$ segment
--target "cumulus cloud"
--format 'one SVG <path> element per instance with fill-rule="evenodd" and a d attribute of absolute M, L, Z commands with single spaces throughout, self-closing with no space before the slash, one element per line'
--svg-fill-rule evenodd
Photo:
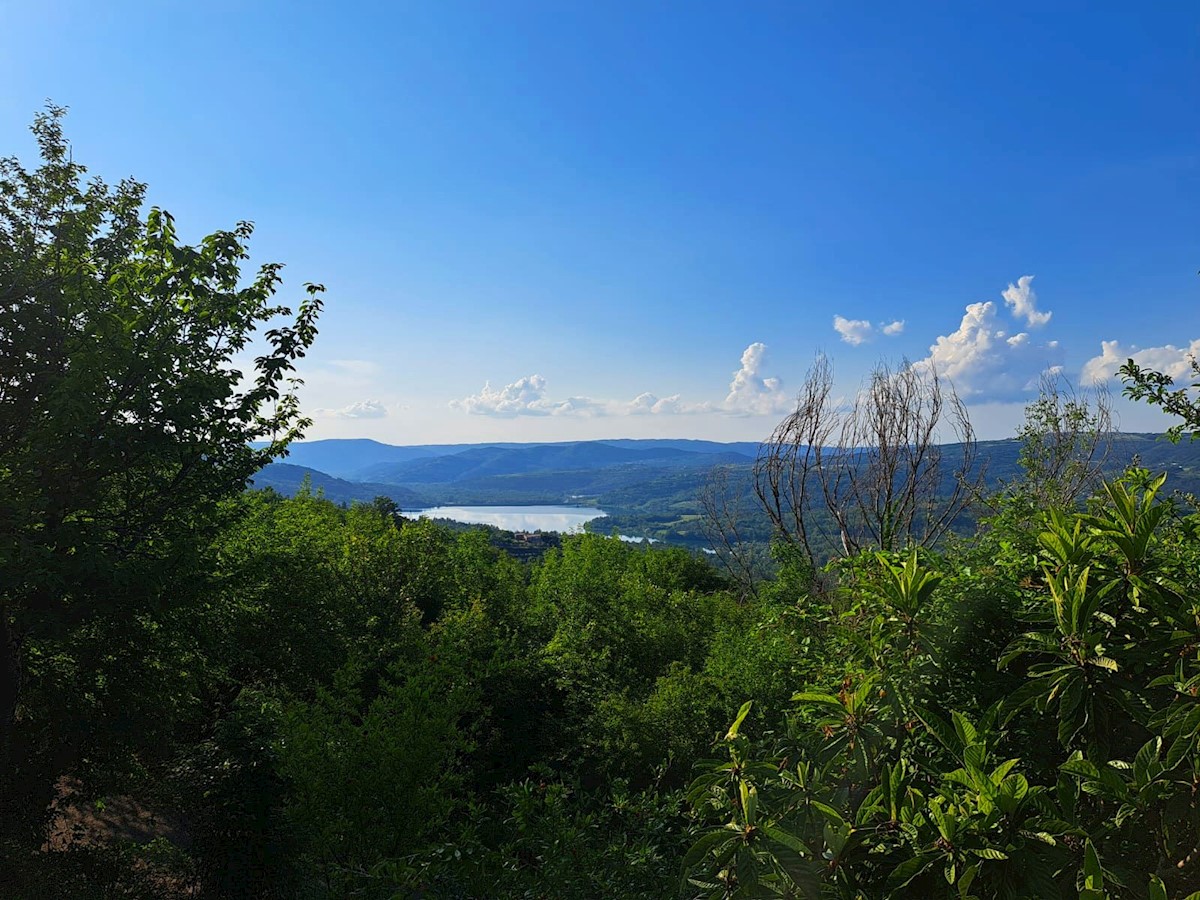
<path fill-rule="evenodd" d="M 877 331 L 882 334 L 889 337 L 898 335 L 903 332 L 905 324 L 903 320 L 895 320 L 889 323 L 881 322 L 876 326 L 867 320 L 849 319 L 840 315 L 835 315 L 833 319 L 833 327 L 840 336 L 842 341 L 853 346 L 857 346 L 870 341 Z"/>
<path fill-rule="evenodd" d="M 766 377 L 762 375 L 767 349 L 763 342 L 755 342 L 747 347 L 741 358 L 741 366 L 733 375 L 729 390 L 723 405 L 725 411 L 736 414 L 771 414 L 783 412 L 791 406 L 791 399 L 783 392 L 781 380 L 777 377 Z"/>
<path fill-rule="evenodd" d="M 1159 347 L 1139 348 L 1133 345 L 1124 348 L 1118 340 L 1102 341 L 1100 354 L 1088 360 L 1083 366 L 1080 377 L 1081 384 L 1091 384 L 1107 381 L 1115 377 L 1118 368 L 1131 358 L 1140 366 L 1164 373 L 1177 380 L 1186 379 L 1192 374 L 1191 359 L 1200 355 L 1200 339 L 1196 339 L 1183 349 L 1170 344 Z"/>
<path fill-rule="evenodd" d="M 760 342 L 746 348 L 741 359 L 741 367 L 733 374 L 728 394 L 723 402 L 685 402 L 678 393 L 663 397 L 645 391 L 629 401 L 605 400 L 577 396 L 558 401 L 547 397 L 547 380 L 540 375 L 530 375 L 496 390 L 487 382 L 479 393 L 451 402 L 450 407 L 470 414 L 509 418 L 519 416 L 572 416 L 679 415 L 709 413 L 736 415 L 774 414 L 789 408 L 789 398 L 783 394 L 781 379 L 762 375 L 766 346 Z"/>
<path fill-rule="evenodd" d="M 1042 327 L 1050 321 L 1052 313 L 1048 311 L 1038 311 L 1037 306 L 1037 297 L 1031 285 L 1034 276 L 1027 275 L 1020 277 L 1015 285 L 1010 283 L 1008 287 L 1002 294 L 1005 303 L 1011 310 L 1014 317 L 1018 319 L 1023 319 L 1029 327 L 1034 328 Z"/>
<path fill-rule="evenodd" d="M 644 392 L 626 405 L 625 412 L 632 415 L 650 415 L 675 414 L 698 411 L 683 403 L 679 394 L 675 394 L 661 399 L 649 392 Z"/>
<path fill-rule="evenodd" d="M 368 399 L 352 403 L 339 409 L 328 409 L 320 408 L 313 411 L 314 416 L 326 418 L 359 419 L 372 419 L 383 418 L 388 415 L 387 407 L 380 401 Z"/>
<path fill-rule="evenodd" d="M 833 326 L 844 342 L 856 346 L 869 340 L 872 332 L 872 324 L 867 320 L 856 320 L 848 319 L 840 315 L 835 315 L 833 319 Z"/>
<path fill-rule="evenodd" d="M 1000 320 L 997 305 L 991 301 L 970 304 L 966 307 L 957 331 L 938 337 L 931 347 L 929 356 L 917 362 L 915 366 L 936 371 L 939 375 L 949 378 L 961 398 L 980 401 L 1010 401 L 1022 398 L 1037 388 L 1041 375 L 1060 363 L 1062 352 L 1057 341 L 1035 342 L 1026 331 L 1010 335 Z M 1016 306 L 1013 313 L 1027 319 L 1030 311 L 1042 316 L 1031 308 Z"/>
<path fill-rule="evenodd" d="M 546 396 L 546 379 L 538 373 L 520 379 L 498 389 L 493 389 L 488 381 L 479 393 L 451 402 L 450 406 L 474 414 L 508 418 L 524 415 L 566 415 L 594 410 L 594 402 L 584 398 L 570 398 L 559 401 L 550 400 Z"/>

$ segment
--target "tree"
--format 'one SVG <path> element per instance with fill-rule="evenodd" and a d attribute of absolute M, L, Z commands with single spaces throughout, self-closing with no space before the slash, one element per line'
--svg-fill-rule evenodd
<path fill-rule="evenodd" d="M 753 545 L 741 534 L 747 517 L 742 501 L 749 490 L 740 477 L 731 478 L 730 466 L 717 466 L 712 469 L 700 490 L 699 501 L 702 513 L 701 524 L 705 535 L 719 562 L 739 586 L 744 597 L 757 596 L 758 569 Z"/>
<path fill-rule="evenodd" d="M 1025 422 L 1018 429 L 1020 475 L 1002 483 L 1000 491 L 985 500 L 995 512 L 989 524 L 1005 540 L 1016 540 L 1024 546 L 1036 545 L 1037 529 L 1034 524 L 1048 509 L 1070 510 L 1097 491 L 1102 483 L 1104 467 L 1112 448 L 1112 416 L 1111 397 L 1105 388 L 1097 386 L 1091 397 L 1077 392 L 1061 376 L 1045 375 L 1041 381 L 1039 396 L 1025 408 Z"/>
<path fill-rule="evenodd" d="M 197 559 L 217 519 L 220 500 L 240 492 L 251 474 L 281 453 L 308 423 L 299 414 L 292 371 L 315 337 L 323 287 L 311 284 L 296 313 L 271 301 L 280 281 L 280 264 L 266 264 L 245 283 L 241 272 L 253 226 L 245 221 L 190 246 L 179 241 L 172 216 L 156 207 L 143 214 L 145 186 L 128 178 L 112 188 L 74 161 L 62 129 L 65 109 L 51 105 L 33 122 L 42 164 L 28 171 L 14 158 L 0 160 L 0 774 L 9 802 L 25 796 L 38 815 L 46 807 L 38 792 L 78 753 L 80 739 L 100 729 L 105 704 L 100 700 L 67 737 L 47 709 L 34 709 L 28 680 L 30 652 L 63 651 L 70 636 L 87 632 L 92 642 L 110 641 L 126 627 L 147 628 L 158 613 L 188 595 Z M 263 349 L 244 376 L 238 360 L 255 342 Z M 260 325 L 285 316 L 284 323 L 258 335 Z M 75 660 L 77 673 L 91 664 Z"/>
<path fill-rule="evenodd" d="M 1092 400 L 1079 395 L 1062 376 L 1045 375 L 1041 380 L 1038 398 L 1025 408 L 1025 421 L 1016 435 L 1021 442 L 1019 462 L 1025 474 L 1020 487 L 1036 509 L 1070 508 L 1098 487 L 1105 462 L 1111 449 L 1112 413 L 1110 396 L 1101 386 L 1096 389 Z"/>
<path fill-rule="evenodd" d="M 1123 394 L 1132 399 L 1143 400 L 1182 420 L 1167 431 L 1167 438 L 1177 443 L 1185 430 L 1189 432 L 1193 441 L 1200 426 L 1200 401 L 1194 393 L 1200 386 L 1200 363 L 1195 356 L 1190 356 L 1189 363 L 1193 377 L 1199 379 L 1189 387 L 1172 389 L 1175 383 L 1173 377 L 1165 373 L 1141 367 L 1131 357 L 1117 372 L 1125 383 Z"/>
<path fill-rule="evenodd" d="M 756 492 L 779 538 L 802 548 L 811 560 L 831 551 L 851 556 L 863 548 L 897 549 L 908 543 L 931 545 L 944 535 L 978 492 L 983 473 L 976 464 L 977 442 L 963 403 L 935 371 L 906 364 L 895 370 L 881 362 L 853 400 L 842 406 L 832 400 L 833 372 L 827 358 L 819 357 L 809 372 L 795 407 L 760 448 L 754 471 Z M 959 444 L 955 451 L 941 446 L 952 439 Z"/>

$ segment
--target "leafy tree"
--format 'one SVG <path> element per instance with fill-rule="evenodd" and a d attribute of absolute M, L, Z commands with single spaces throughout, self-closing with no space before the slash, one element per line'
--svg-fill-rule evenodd
<path fill-rule="evenodd" d="M 32 125 L 42 163 L 31 171 L 12 158 L 0 160 L 0 500 L 0 775 L 7 807 L 26 813 L 3 816 L 6 829 L 23 822 L 36 846 L 38 819 L 54 776 L 82 760 L 86 746 L 103 749 L 113 723 L 123 719 L 121 746 L 137 736 L 140 727 L 123 714 L 134 699 L 164 682 L 135 683 L 143 653 L 155 658 L 156 628 L 181 601 L 194 596 L 206 570 L 200 558 L 219 521 L 219 501 L 242 491 L 249 475 L 282 452 L 303 427 L 290 374 L 315 337 L 322 287 L 312 284 L 295 314 L 271 300 L 280 281 L 280 265 L 267 263 L 248 281 L 241 275 L 252 225 L 212 233 L 193 247 L 179 241 L 172 216 L 156 207 L 143 214 L 144 185 L 128 179 L 111 188 L 74 160 L 62 128 L 63 108 L 51 106 Z M 259 326 L 278 317 L 291 317 L 258 337 L 261 353 L 245 373 L 239 359 L 250 350 Z M 143 726 L 164 718 L 173 701 L 159 696 Z M 69 714 L 55 706 L 67 696 L 74 704 Z"/>
<path fill-rule="evenodd" d="M 1043 376 L 1038 398 L 1026 407 L 1025 419 L 1016 436 L 1022 445 L 1018 461 L 1024 473 L 1022 480 L 1013 486 L 1013 493 L 1022 497 L 1032 509 L 1070 508 L 1098 488 L 1102 469 L 1111 448 L 1112 417 L 1110 397 L 1104 389 L 1097 388 L 1093 399 L 1080 395 L 1060 376 Z"/>
<path fill-rule="evenodd" d="M 1133 399 L 1143 400 L 1182 420 L 1167 431 L 1168 439 L 1178 442 L 1185 430 L 1190 432 L 1193 440 L 1200 426 L 1200 401 L 1194 392 L 1200 385 L 1199 379 L 1188 387 L 1173 388 L 1176 380 L 1170 375 L 1140 366 L 1131 358 L 1117 372 L 1125 383 L 1124 395 Z M 1200 379 L 1200 363 L 1193 355 L 1189 361 L 1193 377 Z"/>

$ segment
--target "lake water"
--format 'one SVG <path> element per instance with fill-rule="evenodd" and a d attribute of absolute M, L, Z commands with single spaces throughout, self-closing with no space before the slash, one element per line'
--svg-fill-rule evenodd
<path fill-rule="evenodd" d="M 469 524 L 483 524 L 514 532 L 542 530 L 564 533 L 580 533 L 585 522 L 606 516 L 605 512 L 597 508 L 546 505 L 542 506 L 443 506 L 413 511 L 405 511 L 406 515 L 433 518 L 442 518 Z"/>

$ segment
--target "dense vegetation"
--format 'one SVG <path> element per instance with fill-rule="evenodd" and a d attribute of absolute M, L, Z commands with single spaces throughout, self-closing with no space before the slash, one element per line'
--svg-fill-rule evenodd
<path fill-rule="evenodd" d="M 0 676 L 0 886 L 5 897 L 419 898 L 496 897 L 1180 898 L 1200 887 L 1200 512 L 1151 471 L 1137 466 L 1093 486 L 1083 504 L 1051 503 L 1060 477 L 1042 464 L 1042 431 L 1025 433 L 1025 471 L 989 498 L 975 532 L 920 549 L 891 530 L 890 546 L 817 561 L 781 533 L 771 581 L 733 580 L 687 549 L 634 547 L 596 534 L 570 537 L 528 562 L 495 547 L 484 532 L 404 519 L 387 500 L 341 507 L 309 491 L 290 498 L 242 485 L 302 427 L 285 377 L 315 335 L 316 295 L 295 316 L 269 303 L 278 274 L 269 266 L 247 287 L 238 276 L 249 227 L 182 246 L 163 212 L 140 218 L 141 187 L 83 184 L 52 111 L 36 122 L 46 164 L 31 173 L 9 160 L 0 173 L 0 334 L 5 360 L 0 428 Z M 1196 426 L 1195 401 L 1151 373 L 1128 370 L 1134 389 Z M 256 324 L 283 315 L 247 383 L 231 362 Z M 152 823 L 136 834 L 112 812 Z"/>

